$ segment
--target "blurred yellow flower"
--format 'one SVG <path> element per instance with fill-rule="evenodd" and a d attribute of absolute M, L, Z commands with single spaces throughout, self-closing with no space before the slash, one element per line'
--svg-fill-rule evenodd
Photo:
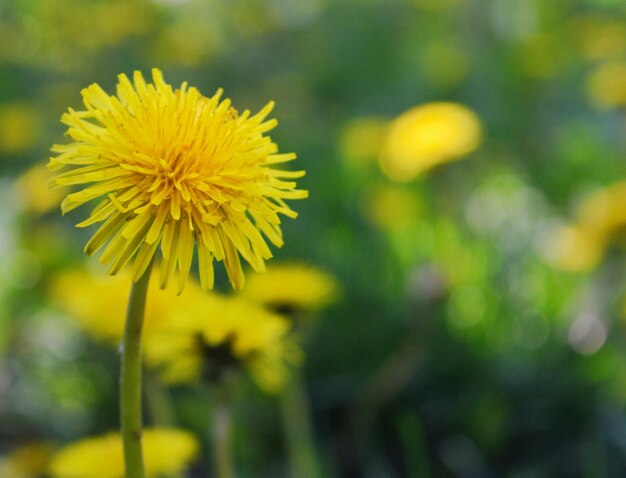
<path fill-rule="evenodd" d="M 388 127 L 388 122 L 380 118 L 372 117 L 355 118 L 348 122 L 342 129 L 339 141 L 339 147 L 342 158 L 352 164 L 356 164 L 365 162 L 369 160 L 375 160 L 378 156 L 382 146 Z"/>
<path fill-rule="evenodd" d="M 579 224 L 583 227 L 593 232 L 598 235 L 605 237 L 615 233 L 626 225 L 626 181 L 622 181 L 606 187 L 588 195 L 579 206 L 577 215 Z"/>
<path fill-rule="evenodd" d="M 145 344 L 145 357 L 146 363 L 160 370 L 165 381 L 169 383 L 194 382 L 200 380 L 217 381 L 238 369 L 247 369 L 257 384 L 268 392 L 278 391 L 284 382 L 291 367 L 300 362 L 302 353 L 289 334 L 290 324 L 286 319 L 259 306 L 237 298 L 226 298 L 212 294 L 207 296 L 205 301 L 196 303 L 193 307 L 179 310 L 170 317 L 170 321 L 151 334 L 147 334 Z"/>
<path fill-rule="evenodd" d="M 586 196 L 578 207 L 575 220 L 572 225 L 562 227 L 557 229 L 547 247 L 546 256 L 547 260 L 556 267 L 568 270 L 589 270 L 599 263 L 606 247 L 616 233 L 623 231 L 626 226 L 626 181 L 622 181 L 601 189 Z"/>
<path fill-rule="evenodd" d="M 122 338 L 125 320 L 125 312 L 128 300 L 130 276 L 127 271 L 114 277 L 93 273 L 79 268 L 61 273 L 53 279 L 50 292 L 53 302 L 68 313 L 77 323 L 82 330 L 96 339 L 118 343 Z M 194 281 L 190 281 L 184 292 L 180 296 L 169 290 L 159 290 L 157 282 L 151 281 L 146 305 L 145 326 L 146 335 L 159 327 L 168 320 L 173 311 L 191 306 L 205 299 L 205 294 Z"/>
<path fill-rule="evenodd" d="M 452 103 L 429 103 L 409 110 L 394 120 L 390 127 L 380 159 L 380 164 L 384 173 L 393 180 L 408 181 L 413 179 L 423 172 L 441 163 L 459 159 L 475 150 L 481 142 L 481 125 L 477 116 L 463 105 Z"/>
<path fill-rule="evenodd" d="M 48 443 L 33 443 L 19 447 L 6 457 L 0 458 L 0 477 L 15 478 L 38 478 L 44 475 L 53 452 L 52 445 Z"/>
<path fill-rule="evenodd" d="M 600 237 L 577 225 L 562 226 L 553 231 L 549 240 L 545 248 L 542 252 L 547 262 L 554 267 L 560 269 L 570 271 L 585 271 L 594 267 L 601 259 L 603 252 L 604 244 Z"/>
<path fill-rule="evenodd" d="M 51 190 L 47 186 L 50 179 L 50 173 L 45 166 L 37 165 L 29 169 L 16 180 L 15 186 L 25 210 L 31 212 L 38 214 L 43 214 L 59 206 L 67 192 L 66 188 Z"/>
<path fill-rule="evenodd" d="M 597 67 L 589 76 L 587 80 L 587 94 L 590 100 L 596 105 L 601 108 L 607 108 L 622 107 L 626 105 L 626 62 L 622 61 L 605 63 Z"/>
<path fill-rule="evenodd" d="M 55 455 L 50 465 L 50 473 L 53 478 L 124 478 L 124 463 L 122 442 L 118 433 L 111 433 L 106 435 L 85 439 L 67 446 Z M 145 459 L 146 478 L 154 478 L 183 472 L 198 453 L 199 447 L 198 442 L 192 434 L 181 430 L 156 428 L 144 430 L 142 439 Z"/>
<path fill-rule="evenodd" d="M 240 293 L 244 298 L 279 312 L 296 312 L 316 310 L 322 309 L 336 300 L 339 290 L 339 285 L 333 276 L 324 271 L 309 265 L 298 263 L 287 263 L 280 265 L 274 265 L 264 273 L 252 274 L 245 289 Z"/>
<path fill-rule="evenodd" d="M 213 260 L 223 261 L 233 288 L 242 288 L 244 281 L 240 255 L 256 270 L 264 270 L 264 260 L 273 256 L 262 234 L 278 248 L 283 244 L 279 214 L 294 218 L 298 215 L 288 207 L 284 200 L 306 198 L 308 192 L 296 189 L 295 178 L 303 177 L 304 171 L 275 170 L 272 165 L 296 159 L 295 153 L 279 154 L 276 144 L 265 134 L 276 126 L 277 120 L 266 120 L 274 105 L 272 101 L 254 116 L 247 110 L 239 114 L 228 99 L 221 101 L 222 89 L 209 99 L 184 83 L 176 91 L 164 81 L 161 71 L 155 68 L 152 72 L 153 84 L 147 84 L 140 72 L 136 71 L 131 82 L 126 75 L 118 75 L 117 96 L 108 96 L 97 83 L 82 90 L 85 111 L 69 110 L 62 118 L 74 143 L 53 146 L 57 156 L 50 158 L 49 168 L 56 171 L 69 165 L 70 170 L 55 176 L 54 182 L 57 186 L 86 185 L 81 191 L 68 195 L 61 205 L 64 214 L 96 198 L 102 199 L 87 219 L 76 226 L 83 227 L 104 222 L 84 248 L 88 256 L 106 246 L 99 261 L 110 266 L 108 273 L 115 276 L 134 257 L 132 277 L 136 282 L 145 271 L 160 244 L 163 259 L 160 268 L 160 287 L 165 288 L 178 270 L 178 293 L 182 291 L 189 275 L 195 248 L 197 244 L 201 285 L 207 290 L 213 287 Z"/>
<path fill-rule="evenodd" d="M 0 153 L 5 154 L 20 154 L 28 150 L 35 145 L 39 138 L 41 127 L 41 116 L 39 112 L 35 107 L 25 103 L 11 103 L 9 104 L 0 105 Z"/>

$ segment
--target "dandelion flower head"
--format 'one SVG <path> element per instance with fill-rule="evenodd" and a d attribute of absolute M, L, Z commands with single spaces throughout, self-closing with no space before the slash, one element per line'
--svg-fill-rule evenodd
<path fill-rule="evenodd" d="M 61 205 L 62 213 L 66 213 L 92 200 L 100 199 L 88 218 L 76 226 L 101 225 L 86 245 L 85 252 L 90 255 L 104 248 L 100 261 L 109 266 L 108 274 L 115 275 L 132 260 L 132 280 L 139 280 L 160 247 L 162 257 L 159 282 L 160 288 L 166 288 L 174 276 L 178 275 L 178 292 L 182 291 L 189 276 L 196 244 L 201 285 L 206 289 L 213 288 L 213 260 L 223 261 L 231 283 L 236 288 L 242 288 L 244 280 L 240 256 L 256 270 L 264 270 L 264 261 L 272 256 L 266 238 L 277 248 L 283 245 L 280 215 L 296 218 L 296 214 L 284 200 L 305 198 L 308 192 L 296 189 L 295 179 L 303 176 L 305 172 L 274 169 L 274 165 L 295 159 L 295 153 L 278 154 L 278 147 L 266 133 L 276 126 L 276 120 L 267 118 L 273 107 L 272 101 L 254 115 L 247 110 L 240 114 L 227 99 L 221 100 L 222 89 L 209 99 L 185 83 L 175 90 L 165 82 L 160 70 L 152 69 L 153 83 L 147 83 L 140 72 L 134 72 L 132 83 L 126 75 L 118 75 L 117 96 L 110 96 L 96 83 L 82 90 L 85 111 L 70 110 L 61 117 L 72 143 L 53 145 L 54 155 L 47 166 L 54 171 L 69 168 L 54 177 L 53 184 L 57 186 L 81 185 L 83 189 L 68 195 Z"/>
<path fill-rule="evenodd" d="M 289 322 L 281 316 L 240 298 L 227 298 L 211 293 L 203 303 L 199 302 L 171 317 L 171 327 L 163 326 L 155 333 L 146 336 L 144 350 L 146 363 L 160 371 L 163 379 L 169 383 L 195 382 L 200 380 L 217 381 L 238 370 L 246 370 L 260 387 L 269 393 L 278 391 L 288 375 L 290 369 L 301 361 L 302 352 L 291 336 Z"/>
<path fill-rule="evenodd" d="M 570 224 L 557 228 L 549 241 L 544 255 L 553 266 L 564 270 L 581 271 L 589 270 L 596 266 L 601 260 L 607 247 L 612 243 L 619 243 L 626 228 L 626 181 L 621 181 L 588 194 L 583 198 L 576 212 L 576 219 Z"/>
<path fill-rule="evenodd" d="M 619 233 L 626 225 L 626 181 L 621 181 L 607 186 L 587 195 L 583 200 L 580 205 L 577 212 L 578 221 L 582 226 L 599 235 L 607 238 L 614 234 Z"/>
<path fill-rule="evenodd" d="M 439 164 L 460 159 L 473 151 L 479 146 L 482 137 L 480 121 L 474 112 L 459 103 L 430 103 L 413 108 L 402 114 L 391 123 L 380 158 L 380 165 L 384 173 L 392 179 L 399 181 L 408 181 Z"/>
<path fill-rule="evenodd" d="M 337 281 L 333 276 L 318 268 L 300 263 L 287 263 L 271 266 L 264 274 L 252 274 L 249 278 L 246 288 L 241 291 L 241 295 L 249 300 L 263 305 L 275 311 L 292 313 L 304 311 L 319 310 L 332 303 L 337 298 L 339 287 Z"/>
<path fill-rule="evenodd" d="M 105 435 L 81 440 L 64 448 L 55 455 L 50 465 L 50 475 L 54 478 L 121 478 L 125 477 L 122 441 L 118 433 L 110 433 Z M 155 478 L 160 476 L 178 474 L 185 470 L 190 462 L 197 455 L 199 448 L 196 438 L 188 432 L 175 429 L 156 428 L 144 430 L 142 439 L 145 459 L 146 478 Z"/>
<path fill-rule="evenodd" d="M 591 269 L 599 263 L 603 255 L 605 244 L 603 239 L 589 230 L 578 225 L 563 225 L 555 228 L 541 251 L 543 256 L 550 265 L 558 269 L 570 271 L 586 271 Z"/>

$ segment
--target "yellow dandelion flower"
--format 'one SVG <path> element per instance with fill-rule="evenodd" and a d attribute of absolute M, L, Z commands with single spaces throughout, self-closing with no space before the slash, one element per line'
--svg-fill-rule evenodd
<path fill-rule="evenodd" d="M 595 69 L 589 76 L 587 80 L 587 95 L 592 103 L 601 108 L 612 108 L 626 106 L 626 62 L 621 61 L 604 63 Z"/>
<path fill-rule="evenodd" d="M 201 379 L 216 381 L 237 369 L 246 369 L 261 388 L 269 392 L 277 391 L 283 384 L 291 367 L 301 360 L 301 352 L 289 334 L 290 325 L 285 319 L 258 306 L 240 299 L 209 295 L 206 301 L 178 311 L 172 318 L 171 325 L 162 327 L 155 333 L 147 335 L 144 349 L 146 363 L 161 370 L 163 378 L 168 383 L 194 382 Z"/>
<path fill-rule="evenodd" d="M 568 271 L 585 271 L 589 270 L 598 264 L 602 256 L 604 248 L 604 243 L 602 239 L 588 230 L 576 225 L 570 225 L 557 228 L 552 234 L 542 251 L 544 257 L 549 264 L 556 268 Z"/>
<path fill-rule="evenodd" d="M 173 276 L 178 272 L 178 292 L 182 291 L 189 274 L 196 244 L 201 284 L 206 289 L 213 288 L 213 260 L 223 261 L 232 286 L 242 288 L 244 281 L 240 255 L 256 270 L 264 270 L 264 260 L 272 256 L 265 237 L 278 248 L 283 244 L 279 214 L 293 218 L 298 215 L 285 204 L 285 199 L 307 198 L 307 191 L 297 190 L 293 179 L 304 176 L 304 172 L 278 170 L 272 166 L 295 159 L 295 153 L 279 154 L 277 145 L 265 134 L 276 126 L 276 119 L 266 120 L 273 107 L 273 101 L 253 115 L 247 110 L 240 114 L 227 99 L 221 101 L 222 89 L 209 99 L 184 82 L 178 90 L 165 83 L 160 69 L 152 69 L 153 84 L 147 84 L 140 72 L 134 72 L 133 83 L 123 74 L 118 77 L 117 96 L 108 96 L 97 83 L 82 90 L 85 111 L 70 110 L 61 117 L 73 142 L 52 147 L 57 156 L 51 158 L 48 167 L 55 171 L 69 166 L 69 171 L 58 174 L 53 181 L 56 186 L 85 185 L 83 190 L 68 195 L 62 204 L 62 212 L 66 213 L 94 199 L 101 198 L 88 219 L 76 225 L 82 227 L 103 223 L 84 248 L 88 256 L 105 247 L 99 261 L 109 266 L 108 274 L 115 275 L 132 260 L 132 277 L 136 282 L 145 271 L 159 246 L 161 250 L 160 287 L 165 289 Z"/>
<path fill-rule="evenodd" d="M 568 270 L 590 270 L 599 263 L 608 244 L 623 232 L 626 227 L 626 180 L 606 187 L 587 195 L 582 201 L 577 209 L 575 221 L 570 225 L 562 227 L 556 230 L 547 246 L 546 259 L 555 267 Z"/>
<path fill-rule="evenodd" d="M 401 115 L 392 122 L 380 158 L 380 165 L 384 173 L 393 180 L 408 181 L 413 179 L 423 172 L 441 163 L 459 159 L 475 150 L 481 142 L 481 124 L 476 114 L 461 104 L 447 103 L 429 103 L 409 110 Z"/>
<path fill-rule="evenodd" d="M 47 187 L 50 177 L 48 170 L 43 165 L 38 165 L 29 169 L 18 178 L 15 183 L 15 187 L 26 211 L 32 212 L 38 214 L 43 214 L 59 206 L 67 192 L 66 188 L 51 190 Z"/>
<path fill-rule="evenodd" d="M 129 293 L 128 284 L 130 279 L 128 270 L 112 277 L 80 269 L 75 269 L 60 273 L 53 279 L 50 291 L 52 301 L 71 316 L 83 331 L 96 339 L 118 343 L 124 335 L 125 313 Z M 160 291 L 156 282 L 151 281 L 146 306 L 145 319 L 145 333 L 148 334 L 168 321 L 173 312 L 205 300 L 206 295 L 195 281 L 190 281 L 181 295 L 177 295 L 170 289 Z"/>
<path fill-rule="evenodd" d="M 626 181 L 622 181 L 606 187 L 599 190 L 586 196 L 580 205 L 577 214 L 580 225 L 600 236 L 608 237 L 626 226 Z"/>
<path fill-rule="evenodd" d="M 67 446 L 55 455 L 50 465 L 50 473 L 53 478 L 125 478 L 122 441 L 118 433 L 111 433 L 103 436 L 88 438 Z M 145 469 L 147 478 L 181 473 L 196 456 L 199 449 L 198 442 L 194 436 L 187 432 L 175 429 L 162 429 L 156 428 L 144 430 L 142 438 L 145 458 Z"/>
<path fill-rule="evenodd" d="M 280 312 L 290 312 L 318 310 L 330 304 L 337 298 L 339 287 L 335 278 L 329 274 L 317 268 L 303 264 L 295 263 L 287 263 L 269 268 L 265 274 L 252 274 L 249 278 L 247 286 L 241 293 L 244 298 Z"/>
<path fill-rule="evenodd" d="M 0 477 L 23 478 L 38 478 L 44 475 L 53 452 L 52 444 L 47 443 L 31 443 L 18 448 L 4 458 L 0 458 Z"/>

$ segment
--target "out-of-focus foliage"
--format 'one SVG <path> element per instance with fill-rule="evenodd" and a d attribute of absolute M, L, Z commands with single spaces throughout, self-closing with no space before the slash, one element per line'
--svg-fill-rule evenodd
<path fill-rule="evenodd" d="M 71 211 L 64 219 L 53 207 L 39 166 L 47 162 L 49 145 L 62 142 L 61 112 L 81 106 L 80 90 L 95 81 L 112 95 L 118 73 L 159 67 L 174 86 L 186 80 L 208 95 L 221 85 L 236 105 L 256 111 L 273 98 L 280 123 L 272 137 L 286 151 L 296 151 L 307 174 L 299 183 L 312 197 L 298 205 L 299 219 L 283 223 L 285 245 L 271 261 L 298 261 L 327 272 L 341 291 L 329 307 L 316 311 L 319 320 L 298 322 L 319 467 L 324 476 L 402 477 L 425 476 L 623 476 L 626 472 L 626 313 L 623 182 L 626 178 L 626 72 L 626 5 L 617 0 L 374 0 L 352 1 L 328 0 L 130 0 L 17 0 L 0 4 L 0 249 L 0 453 L 2 466 L 11 466 L 22 447 L 45 443 L 54 448 L 111 430 L 117 422 L 117 354 L 115 348 L 88 335 L 77 311 L 67 312 L 51 298 L 61 276 L 84 262 L 82 246 L 93 231 L 73 229 L 80 216 Z M 244 380 L 236 396 L 235 453 L 239 477 L 287 476 L 286 446 L 275 401 Z M 178 425 L 202 437 L 201 451 L 188 476 L 208 476 L 207 425 L 214 402 L 204 389 L 183 384 L 165 387 L 150 369 L 146 375 L 146 424 Z M 397 141 L 398 121 L 435 104 L 453 105 L 466 119 L 423 136 L 430 126 L 415 118 Z M 122 313 L 125 299 L 99 288 L 98 312 L 115 307 Z M 82 301 L 91 282 L 76 278 L 63 291 Z M 292 291 L 308 298 L 312 288 L 294 278 L 275 293 Z M 407 174 L 387 174 L 390 147 L 401 164 L 411 164 Z M 423 157 L 424 139 L 429 147 L 465 146 Z M 227 290 L 227 277 L 219 273 L 216 288 Z"/>

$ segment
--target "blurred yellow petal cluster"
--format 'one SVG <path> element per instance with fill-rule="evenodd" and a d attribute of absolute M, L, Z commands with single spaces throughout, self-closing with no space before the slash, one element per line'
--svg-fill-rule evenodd
<path fill-rule="evenodd" d="M 587 95 L 592 103 L 601 108 L 613 108 L 626 106 L 626 62 L 622 61 L 610 62 L 599 65 L 589 76 L 587 80 Z"/>
<path fill-rule="evenodd" d="M 339 285 L 333 276 L 324 271 L 309 265 L 297 263 L 288 263 L 280 265 L 274 265 L 268 269 L 266 273 L 260 273 L 252 274 L 245 289 L 240 294 L 247 299 L 276 311 L 289 312 L 309 311 L 322 309 L 336 300 L 339 290 Z"/>
<path fill-rule="evenodd" d="M 76 269 L 61 273 L 54 278 L 50 291 L 54 303 L 68 313 L 77 323 L 82 330 L 96 339 L 117 342 L 121 339 L 123 333 L 127 302 L 130 291 L 130 275 L 127 271 L 116 276 L 106 276 L 96 271 L 92 272 L 80 269 Z M 174 311 L 182 310 L 205 299 L 205 294 L 195 282 L 190 282 L 182 295 L 176 295 L 172 290 L 159 290 L 157 281 L 151 280 L 148 295 L 144 327 L 147 334 L 159 327 L 169 320 Z"/>
<path fill-rule="evenodd" d="M 269 392 L 275 392 L 282 386 L 291 367 L 301 360 L 301 351 L 289 334 L 290 324 L 286 319 L 259 306 L 238 298 L 227 298 L 212 294 L 204 302 L 195 304 L 192 310 L 177 313 L 169 323 L 162 326 L 154 333 L 145 335 L 145 363 L 161 369 L 164 381 L 171 383 L 192 382 L 201 379 L 216 381 L 239 368 L 247 369 L 260 387 Z"/>
<path fill-rule="evenodd" d="M 621 229 L 626 225 L 626 181 L 621 181 L 588 195 L 579 206 L 578 214 L 579 224 L 588 230 L 593 231 L 598 235 L 606 238 Z"/>
<path fill-rule="evenodd" d="M 276 170 L 275 165 L 295 160 L 295 153 L 278 154 L 278 147 L 266 133 L 278 125 L 276 120 L 267 118 L 275 105 L 271 101 L 255 115 L 247 110 L 239 113 L 223 95 L 221 88 L 209 99 L 185 82 L 177 89 L 166 83 L 160 70 L 152 68 L 152 83 L 147 83 L 140 71 L 135 71 L 132 80 L 123 74 L 118 75 L 117 96 L 110 96 L 96 83 L 82 90 L 85 110 L 77 111 L 71 108 L 62 117 L 71 143 L 54 145 L 48 167 L 59 172 L 54 179 L 55 186 L 79 186 L 80 190 L 67 196 L 60 207 L 64 214 L 94 200 L 100 200 L 86 220 L 76 226 L 84 228 L 99 223 L 99 227 L 84 248 L 89 256 L 101 250 L 100 262 L 109 266 L 108 274 L 115 275 L 132 262 L 132 280 L 139 280 L 160 247 L 162 259 L 159 286 L 164 289 L 178 276 L 178 294 L 183 290 L 189 275 L 196 250 L 202 288 L 212 289 L 214 280 L 213 262 L 222 260 L 233 288 L 243 288 L 244 280 L 241 257 L 256 270 L 265 270 L 265 260 L 273 257 L 267 241 L 277 247 L 283 246 L 280 216 L 298 217 L 284 200 L 306 198 L 307 191 L 297 189 L 296 179 L 305 175 L 304 171 Z"/>
<path fill-rule="evenodd" d="M 20 154 L 26 152 L 35 145 L 39 138 L 41 127 L 41 116 L 39 112 L 35 107 L 26 103 L 18 102 L 8 104 L 0 105 L 0 153 L 5 154 Z"/>
<path fill-rule="evenodd" d="M 626 227 L 626 180 L 607 187 L 588 195 L 581 203 L 576 214 L 576 219 L 573 224 L 559 228 L 555 231 L 547 247 L 546 257 L 550 263 L 556 267 L 568 270 L 582 271 L 591 269 L 600 261 L 607 245 L 616 233 Z"/>
<path fill-rule="evenodd" d="M 195 382 L 205 375 L 220 375 L 224 370 L 239 367 L 249 370 L 257 383 L 266 390 L 273 391 L 281 387 L 290 367 L 301 360 L 301 351 L 289 334 L 291 324 L 281 316 L 270 312 L 260 306 L 239 298 L 229 298 L 205 292 L 195 281 L 190 281 L 181 296 L 170 290 L 159 290 L 157 281 L 151 281 L 147 299 L 144 332 L 144 356 L 146 363 L 159 369 L 168 383 Z M 111 277 L 80 270 L 73 270 L 61 274 L 53 280 L 51 291 L 54 302 L 69 313 L 84 331 L 95 338 L 115 343 L 122 339 L 126 306 L 130 287 L 130 278 L 127 272 Z"/>
<path fill-rule="evenodd" d="M 482 137 L 480 121 L 474 112 L 459 104 L 442 102 L 425 104 L 411 109 L 401 115 L 392 122 L 380 157 L 380 164 L 383 171 L 390 179 L 398 181 L 409 181 L 438 164 L 460 159 L 475 150 L 479 146 Z"/>
<path fill-rule="evenodd" d="M 44 475 L 53 452 L 52 445 L 47 443 L 34 443 L 19 447 L 6 457 L 0 458 L 0 477 L 13 478 L 39 478 Z"/>
<path fill-rule="evenodd" d="M 50 465 L 50 473 L 53 478 L 124 478 L 124 463 L 122 442 L 118 433 L 111 433 L 98 437 L 88 438 L 67 446 L 55 455 Z M 195 437 L 187 432 L 175 429 L 162 429 L 157 428 L 143 430 L 143 446 L 145 461 L 146 478 L 154 478 L 183 472 L 198 453 L 199 445 Z"/>
<path fill-rule="evenodd" d="M 602 240 L 597 236 L 577 225 L 565 225 L 557 228 L 552 232 L 552 236 L 544 252 L 545 259 L 554 267 L 565 270 L 572 271 L 582 271 L 591 269 L 598 263 L 602 256 L 604 245 Z"/>
<path fill-rule="evenodd" d="M 48 189 L 48 183 L 50 179 L 50 173 L 44 165 L 37 165 L 29 169 L 19 177 L 15 183 L 16 190 L 21 200 L 23 208 L 27 211 L 37 214 L 44 214 L 59 206 L 68 191 L 64 188 L 52 190 Z"/>

